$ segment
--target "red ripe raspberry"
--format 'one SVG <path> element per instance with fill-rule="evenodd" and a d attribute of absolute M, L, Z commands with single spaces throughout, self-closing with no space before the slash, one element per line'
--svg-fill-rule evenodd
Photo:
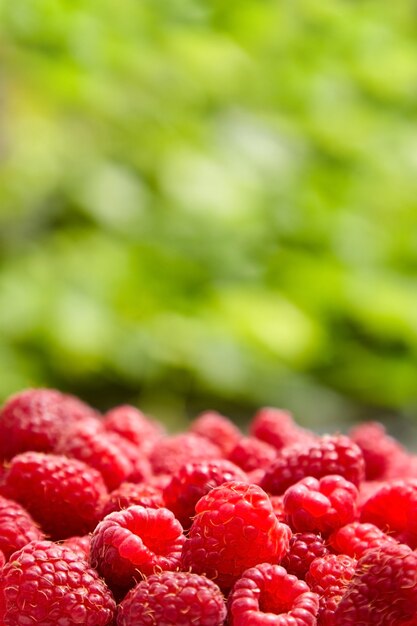
<path fill-rule="evenodd" d="M 222 626 L 226 617 L 226 608 L 223 596 L 217 585 L 212 581 L 196 574 L 181 572 L 164 572 L 148 577 L 131 590 L 118 607 L 117 626 L 161 625 L 192 626 Z"/>
<path fill-rule="evenodd" d="M 67 430 L 59 443 L 56 447 L 56 452 L 77 459 L 86 463 L 100 472 L 105 482 L 108 489 L 115 489 L 122 481 L 126 480 L 133 468 L 128 458 L 121 454 L 119 448 L 108 438 L 106 433 L 95 431 L 87 424 L 80 423 Z"/>
<path fill-rule="evenodd" d="M 310 588 L 319 595 L 320 601 L 320 605 L 318 617 L 318 623 L 321 626 L 341 626 L 345 622 L 335 622 L 335 612 L 340 600 L 344 593 L 349 582 L 355 573 L 356 561 L 348 556 L 344 555 L 336 555 L 330 554 L 323 557 L 319 557 L 312 562 L 306 576 L 306 581 Z"/>
<path fill-rule="evenodd" d="M 91 537 L 90 535 L 86 535 L 82 536 L 74 536 L 66 539 L 61 543 L 80 555 L 83 558 L 89 560 L 90 553 Z"/>
<path fill-rule="evenodd" d="M 249 436 L 251 437 L 241 437 L 229 453 L 228 459 L 240 467 L 247 472 L 261 468 L 265 468 L 270 465 L 272 461 L 276 458 L 277 453 L 275 448 L 269 444 L 255 437 Z"/>
<path fill-rule="evenodd" d="M 10 459 L 17 454 L 26 451 L 52 451 L 62 431 L 67 425 L 84 418 L 96 415 L 95 411 L 75 397 L 66 395 L 52 389 L 28 389 L 13 396 L 7 401 L 0 411 L 0 458 Z"/>
<path fill-rule="evenodd" d="M 398 543 L 395 539 L 385 533 L 373 524 L 365 523 L 353 522 L 335 531 L 329 538 L 329 544 L 335 552 L 353 557 L 357 559 L 361 558 L 367 550 L 378 547 L 385 543 Z"/>
<path fill-rule="evenodd" d="M 99 626 L 106 626 L 112 624 L 116 608 L 115 602 L 110 592 L 98 575 L 79 555 L 65 546 L 46 541 L 34 541 L 15 553 L 12 560 L 3 567 L 0 583 L 0 621 L 3 626 L 26 626 L 30 624 L 38 624 L 43 626 L 72 625 L 79 624 Z"/>
<path fill-rule="evenodd" d="M 196 514 L 183 549 L 182 562 L 183 569 L 191 569 L 197 573 L 206 575 L 217 582 L 222 589 L 228 590 L 247 568 L 263 562 L 278 562 L 288 550 L 291 533 L 289 527 L 279 522 L 273 511 L 271 503 L 266 493 L 258 486 L 235 481 L 231 481 L 213 489 L 198 501 L 196 508 Z"/>
<path fill-rule="evenodd" d="M 382 530 L 396 538 L 399 542 L 406 543 L 412 548 L 417 548 L 417 481 L 410 480 L 406 481 L 398 480 L 384 485 L 363 504 L 361 514 L 360 521 L 374 524 Z"/>
<path fill-rule="evenodd" d="M 14 552 L 22 548 L 31 541 L 43 539 L 43 535 L 39 528 L 26 510 L 18 503 L 0 496 L 0 549 L 4 554 L 7 559 Z"/>
<path fill-rule="evenodd" d="M 295 533 L 290 540 L 289 551 L 280 564 L 286 569 L 288 573 L 296 576 L 300 579 L 304 579 L 313 560 L 320 557 L 326 556 L 329 552 L 322 537 L 314 533 Z"/>
<path fill-rule="evenodd" d="M 182 433 L 164 438 L 158 441 L 150 455 L 150 459 L 153 470 L 156 474 L 164 473 L 173 475 L 176 472 L 187 462 L 215 459 L 221 458 L 221 452 L 219 448 L 205 438 L 191 433 Z"/>
<path fill-rule="evenodd" d="M 188 529 L 191 524 L 191 519 L 195 514 L 195 506 L 199 499 L 215 487 L 232 480 L 247 482 L 247 478 L 244 472 L 232 463 L 223 459 L 203 461 L 188 463 L 180 468 L 173 476 L 170 482 L 165 488 L 163 494 L 166 506 L 173 512 L 184 528 Z"/>
<path fill-rule="evenodd" d="M 354 626 L 365 624 L 371 626 L 415 626 L 417 622 L 417 554 L 404 544 L 385 544 L 374 549 L 367 551 L 358 562 L 356 571 L 336 609 L 335 616 L 335 625 Z"/>
<path fill-rule="evenodd" d="M 105 429 L 110 432 L 114 432 L 128 440 L 135 445 L 141 448 L 142 452 L 146 454 L 151 450 L 156 440 L 160 438 L 163 433 L 162 426 L 148 418 L 147 416 L 135 407 L 128 405 L 121 405 L 112 409 L 105 414 L 103 422 Z"/>
<path fill-rule="evenodd" d="M 266 407 L 259 410 L 255 415 L 250 426 L 250 434 L 259 439 L 271 445 L 278 450 L 284 447 L 298 443 L 305 444 L 317 438 L 312 433 L 298 426 L 294 421 L 290 413 L 281 409 Z"/>
<path fill-rule="evenodd" d="M 6 558 L 3 552 L 0 549 L 0 570 L 3 567 L 6 562 Z"/>
<path fill-rule="evenodd" d="M 300 445 L 288 447 L 279 452 L 277 458 L 266 471 L 263 479 L 259 485 L 269 493 L 276 495 L 282 494 L 286 489 L 300 480 L 308 476 L 316 478 L 321 478 L 327 475 L 338 474 L 342 476 L 347 480 L 358 486 L 364 477 L 364 462 L 362 453 L 358 446 L 347 437 L 342 435 L 332 436 L 327 435 L 308 445 Z"/>
<path fill-rule="evenodd" d="M 198 435 L 206 438 L 219 447 L 224 455 L 227 455 L 241 436 L 239 428 L 230 420 L 226 417 L 214 411 L 208 411 L 199 415 L 192 423 L 190 427 L 190 431 Z"/>
<path fill-rule="evenodd" d="M 179 565 L 182 547 L 185 539 L 180 523 L 175 518 L 172 512 L 165 508 L 152 509 L 136 505 L 124 510 L 110 514 L 99 523 L 94 531 L 91 541 L 91 563 L 111 588 L 128 590 L 142 575 L 146 576 L 162 570 L 175 570 Z"/>
<path fill-rule="evenodd" d="M 108 489 L 112 490 L 128 479 L 138 469 L 137 460 L 140 453 L 137 447 L 115 433 L 108 433 L 86 421 L 75 425 L 67 430 L 56 447 L 56 452 L 83 461 L 100 472 Z M 143 473 L 138 475 L 138 479 L 142 479 L 150 475 L 150 465 L 144 458 Z"/>
<path fill-rule="evenodd" d="M 267 563 L 262 563 L 245 571 L 240 579 L 236 582 L 228 600 L 229 618 L 229 626 L 316 626 L 317 622 L 316 618 L 319 605 L 319 599 L 317 595 L 311 592 L 306 583 L 287 573 L 283 567 Z"/>
<path fill-rule="evenodd" d="M 6 488 L 10 497 L 22 504 L 40 525 L 42 529 L 54 539 L 62 539 L 74 535 L 83 535 L 93 530 L 100 518 L 100 514 L 107 491 L 101 476 L 97 471 L 80 461 L 62 456 L 32 452 L 27 452 L 13 458 L 6 476 Z"/>
<path fill-rule="evenodd" d="M 386 434 L 385 428 L 382 424 L 375 422 L 366 422 L 352 429 L 349 434 L 352 440 L 361 448 L 365 462 L 365 472 L 367 480 L 381 480 L 391 475 L 391 470 L 400 457 L 404 457 L 406 453 L 405 449 L 395 440 Z"/>
<path fill-rule="evenodd" d="M 145 483 L 139 484 L 130 483 L 126 482 L 121 484 L 117 489 L 110 493 L 103 510 L 103 517 L 111 513 L 125 509 L 133 505 L 139 505 L 148 508 L 161 508 L 165 505 L 162 493 L 162 489 Z"/>
<path fill-rule="evenodd" d="M 286 521 L 294 531 L 302 532 L 309 531 L 319 532 L 326 535 L 346 524 L 355 520 L 357 516 L 357 507 L 358 491 L 354 485 L 339 475 L 328 475 L 319 480 L 311 477 L 305 478 L 287 489 L 284 495 L 284 508 Z"/>

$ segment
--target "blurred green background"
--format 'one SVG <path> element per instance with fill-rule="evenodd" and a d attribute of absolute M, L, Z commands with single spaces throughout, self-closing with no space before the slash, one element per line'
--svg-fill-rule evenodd
<path fill-rule="evenodd" d="M 417 405 L 417 10 L 415 2 L 292 0 L 168 0 L 27 0 L 19 2 L 0 1 L 0 400 L 27 385 L 49 385 L 77 393 L 100 408 L 129 400 L 161 417 L 182 417 L 206 408 L 216 408 L 238 418 L 247 416 L 260 404 L 292 408 L 300 422 L 322 424 L 378 415 L 414 415 Z"/>

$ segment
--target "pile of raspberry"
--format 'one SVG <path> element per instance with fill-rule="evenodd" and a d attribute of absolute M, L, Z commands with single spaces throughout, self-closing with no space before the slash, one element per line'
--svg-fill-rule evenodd
<path fill-rule="evenodd" d="M 318 435 L 297 425 L 288 412 L 268 407 L 257 412 L 245 434 L 227 418 L 213 411 L 200 414 L 185 433 L 169 434 L 156 422 L 131 405 L 118 406 L 103 415 L 77 398 L 51 389 L 28 389 L 8 399 L 0 410 L 0 621 L 1 626 L 370 626 L 417 626 L 417 459 L 386 433 L 381 424 L 370 422 L 357 426 L 348 434 Z"/>

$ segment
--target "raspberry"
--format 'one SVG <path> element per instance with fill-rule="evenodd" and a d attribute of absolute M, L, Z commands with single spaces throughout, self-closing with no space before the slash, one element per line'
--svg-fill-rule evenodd
<path fill-rule="evenodd" d="M 43 535 L 39 528 L 26 510 L 18 503 L 0 496 L 0 549 L 4 554 L 7 560 L 13 552 L 22 548 L 31 541 L 43 539 Z"/>
<path fill-rule="evenodd" d="M 70 537 L 64 540 L 62 544 L 74 551 L 78 553 L 82 558 L 89 560 L 90 553 L 91 539 L 90 535 L 86 535 L 82 536 L 76 536 Z"/>
<path fill-rule="evenodd" d="M 0 458 L 10 459 L 17 454 L 27 451 L 52 451 L 62 431 L 67 425 L 79 420 L 97 415 L 93 409 L 76 398 L 50 389 L 29 389 L 10 397 L 0 411 Z"/>
<path fill-rule="evenodd" d="M 199 415 L 192 423 L 190 427 L 190 431 L 198 435 L 206 438 L 219 447 L 224 455 L 227 455 L 241 436 L 239 428 L 230 420 L 226 417 L 214 411 L 208 411 Z"/>
<path fill-rule="evenodd" d="M 6 562 L 6 558 L 3 552 L 0 549 L 0 570 L 3 567 Z"/>
<path fill-rule="evenodd" d="M 347 437 L 342 435 L 334 436 L 326 435 L 312 443 L 288 447 L 279 452 L 276 460 L 268 467 L 260 484 L 262 488 L 269 493 L 276 495 L 282 494 L 286 489 L 300 480 L 308 476 L 320 478 L 330 474 L 339 474 L 358 487 L 364 477 L 364 460 L 360 448 Z"/>
<path fill-rule="evenodd" d="M 235 584 L 228 601 L 230 626 L 276 626 L 317 626 L 316 617 L 319 605 L 319 599 L 317 594 L 311 592 L 306 583 L 287 573 L 283 567 L 267 563 L 263 563 L 245 571 L 242 576 Z"/>
<path fill-rule="evenodd" d="M 310 588 L 319 595 L 320 601 L 320 605 L 318 617 L 318 623 L 321 626 L 338 626 L 339 622 L 335 622 L 335 611 L 348 584 L 355 572 L 356 565 L 356 561 L 348 556 L 344 555 L 336 555 L 331 554 L 315 559 L 311 564 L 309 570 L 306 575 L 306 581 Z M 345 624 L 341 621 L 340 626 Z"/>
<path fill-rule="evenodd" d="M 250 426 L 250 434 L 259 439 L 271 445 L 278 450 L 289 445 L 297 443 L 306 443 L 315 439 L 315 435 L 309 431 L 301 428 L 295 423 L 290 413 L 281 409 L 266 407 L 259 410 L 255 415 Z"/>
<path fill-rule="evenodd" d="M 232 463 L 223 459 L 204 461 L 188 463 L 180 468 L 173 476 L 170 482 L 165 488 L 163 493 L 166 506 L 173 512 L 184 528 L 189 528 L 191 523 L 191 519 L 195 514 L 195 506 L 198 500 L 209 492 L 213 488 L 231 480 L 246 482 L 247 478 L 244 472 Z"/>
<path fill-rule="evenodd" d="M 191 461 L 199 461 L 204 460 L 217 459 L 221 457 L 221 452 L 219 448 L 205 438 L 191 433 L 183 433 L 161 439 L 154 447 L 150 455 L 150 459 L 153 470 L 156 474 L 165 473 L 172 475 L 180 469 L 182 465 Z"/>
<path fill-rule="evenodd" d="M 80 461 L 56 455 L 33 452 L 25 452 L 13 458 L 6 476 L 6 489 L 11 498 L 22 504 L 41 526 L 42 530 L 55 539 L 62 539 L 74 535 L 83 535 L 94 529 L 100 518 L 100 514 L 107 491 L 101 476 L 97 471 Z"/>
<path fill-rule="evenodd" d="M 194 572 L 205 575 L 214 580 L 224 590 L 228 590 L 246 569 L 262 562 L 277 562 L 285 555 L 288 549 L 291 532 L 288 526 L 279 522 L 275 515 L 270 501 L 266 493 L 258 486 L 235 481 L 231 481 L 213 489 L 198 501 L 195 508 L 196 514 L 183 549 L 182 560 L 183 569 L 191 568 Z"/>
<path fill-rule="evenodd" d="M 365 523 L 353 522 L 335 531 L 329 538 L 329 543 L 335 552 L 347 555 L 357 559 L 363 556 L 365 552 L 369 549 L 378 547 L 385 543 L 397 543 L 395 539 L 385 533 L 373 524 L 369 523 Z"/>
<path fill-rule="evenodd" d="M 106 626 L 111 624 L 115 615 L 116 605 L 110 592 L 94 570 L 74 552 L 65 546 L 55 544 L 49 541 L 33 541 L 13 555 L 13 559 L 4 566 L 0 580 L 0 621 L 3 626 L 25 626 L 32 624 L 48 626 L 84 624 L 90 626 Z"/>
<path fill-rule="evenodd" d="M 363 504 L 361 514 L 360 521 L 372 523 L 385 532 L 391 535 L 400 542 L 409 544 L 412 549 L 417 548 L 417 481 L 408 481 L 398 480 L 384 485 Z"/>
<path fill-rule="evenodd" d="M 275 448 L 269 444 L 256 438 L 251 436 L 252 437 L 241 437 L 229 453 L 228 459 L 240 467 L 247 472 L 261 468 L 265 468 L 270 465 L 272 461 L 276 458 L 277 453 Z"/>
<path fill-rule="evenodd" d="M 177 572 L 164 572 L 148 577 L 131 590 L 121 603 L 118 610 L 117 621 L 118 626 L 158 625 L 171 626 L 222 626 L 226 617 L 226 608 L 223 596 L 219 588 L 213 581 L 193 573 Z"/>
<path fill-rule="evenodd" d="M 319 557 L 325 556 L 330 553 L 322 537 L 314 533 L 296 533 L 290 538 L 289 551 L 280 564 L 286 569 L 288 573 L 296 576 L 300 579 L 304 579 L 313 560 Z"/>
<path fill-rule="evenodd" d="M 139 484 L 130 483 L 126 482 L 121 484 L 117 489 L 110 493 L 103 510 L 103 517 L 113 512 L 122 510 L 134 505 L 139 505 L 148 508 L 160 508 L 165 505 L 161 489 L 145 483 Z"/>
<path fill-rule="evenodd" d="M 365 474 L 367 480 L 378 480 L 386 478 L 398 460 L 406 455 L 405 449 L 396 441 L 386 434 L 385 429 L 382 424 L 375 422 L 366 422 L 352 429 L 349 434 L 352 440 L 361 448 L 365 462 Z"/>
<path fill-rule="evenodd" d="M 302 532 L 309 531 L 319 532 L 326 535 L 346 524 L 355 520 L 357 516 L 357 507 L 358 491 L 354 485 L 339 475 L 328 475 L 319 480 L 311 477 L 305 478 L 287 489 L 284 495 L 284 502 L 285 520 L 294 531 Z"/>
<path fill-rule="evenodd" d="M 135 445 L 141 448 L 142 452 L 146 454 L 150 451 L 156 441 L 163 433 L 161 425 L 151 420 L 135 407 L 128 405 L 121 405 L 112 409 L 105 414 L 103 422 L 104 428 L 110 432 L 114 432 L 128 440 Z"/>
<path fill-rule="evenodd" d="M 172 512 L 165 508 L 155 509 L 146 508 L 138 505 L 134 505 L 122 511 L 112 513 L 99 523 L 93 533 L 91 541 L 91 563 L 105 580 L 110 587 L 116 590 L 121 588 L 127 590 L 143 575 L 147 576 L 161 570 L 174 570 L 179 565 L 182 547 L 185 539 L 180 523 L 175 518 Z"/>
<path fill-rule="evenodd" d="M 368 550 L 358 562 L 356 571 L 336 609 L 335 616 L 335 624 L 346 626 L 415 626 L 417 622 L 417 554 L 404 544 L 385 544 L 374 549 Z"/>
<path fill-rule="evenodd" d="M 67 430 L 56 447 L 56 452 L 83 461 L 100 472 L 109 490 L 113 490 L 130 477 L 135 470 L 137 474 L 137 459 L 139 452 L 135 446 L 115 433 L 108 433 L 85 421 L 75 425 Z M 150 474 L 150 466 L 145 459 L 143 473 L 138 475 L 139 480 Z"/>
<path fill-rule="evenodd" d="M 138 447 L 123 437 L 115 433 L 108 432 L 107 435 L 108 441 L 112 443 L 119 451 L 119 454 L 123 456 L 130 463 L 131 471 L 127 477 L 127 481 L 137 483 L 147 480 L 152 476 L 152 470 L 151 465 L 146 455 L 143 447 Z"/>

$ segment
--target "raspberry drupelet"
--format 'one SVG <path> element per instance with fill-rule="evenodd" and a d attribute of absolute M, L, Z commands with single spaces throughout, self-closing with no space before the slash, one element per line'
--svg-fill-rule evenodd
<path fill-rule="evenodd" d="M 317 594 L 311 592 L 307 584 L 289 573 L 281 566 L 267 563 L 263 563 L 245 571 L 235 584 L 229 597 L 228 603 L 229 621 L 230 626 L 316 626 L 317 622 L 316 617 L 319 606 L 319 598 Z"/>
<path fill-rule="evenodd" d="M 61 625 L 109 626 L 113 623 L 116 607 L 112 594 L 98 575 L 78 553 L 63 545 L 59 545 L 49 541 L 33 541 L 13 555 L 13 559 L 3 567 L 0 583 L 0 623 L 4 626 L 26 626 L 30 624 L 44 626 L 54 626 Z"/>
<path fill-rule="evenodd" d="M 267 495 L 260 487 L 246 483 L 231 481 L 213 489 L 196 503 L 196 514 L 183 549 L 182 560 L 182 569 L 204 574 L 215 581 L 223 590 L 228 590 L 246 569 L 262 562 L 276 563 L 287 553 L 291 532 L 288 526 L 279 522 L 275 515 L 270 501 Z"/>
<path fill-rule="evenodd" d="M 175 569 L 179 566 L 182 547 L 185 540 L 182 527 L 171 511 L 165 508 L 153 509 L 135 505 L 124 510 L 109 514 L 97 526 L 92 534 L 90 558 L 92 565 L 106 581 L 112 590 L 117 591 L 129 589 L 144 576 L 150 575 L 158 571 Z"/>
<path fill-rule="evenodd" d="M 227 611 L 223 596 L 218 586 L 212 581 L 199 575 L 187 572 L 163 572 L 148 577 L 131 590 L 118 607 L 117 620 L 117 626 L 156 626 L 160 625 L 169 626 L 223 626 Z"/>

